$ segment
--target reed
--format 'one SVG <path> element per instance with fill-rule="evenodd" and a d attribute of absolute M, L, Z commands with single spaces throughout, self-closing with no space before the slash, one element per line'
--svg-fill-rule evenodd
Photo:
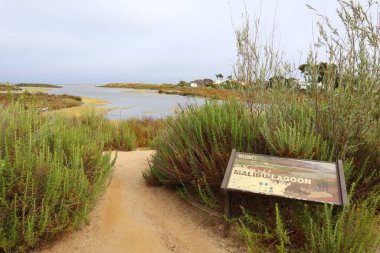
<path fill-rule="evenodd" d="M 144 117 L 146 118 L 131 118 L 127 120 L 126 119 L 126 124 L 136 137 L 136 145 L 139 147 L 151 147 L 153 144 L 153 140 L 157 135 L 160 129 L 164 126 L 165 120 L 166 119 L 158 119 L 150 118 Z"/>
<path fill-rule="evenodd" d="M 110 131 L 109 141 L 106 144 L 106 148 L 109 149 L 121 151 L 130 151 L 136 148 L 137 142 L 136 136 L 135 134 L 130 127 L 128 122 L 126 121 L 122 121 L 112 124 L 111 123 L 108 127 L 108 131 Z M 107 129 L 105 129 L 106 133 Z"/>

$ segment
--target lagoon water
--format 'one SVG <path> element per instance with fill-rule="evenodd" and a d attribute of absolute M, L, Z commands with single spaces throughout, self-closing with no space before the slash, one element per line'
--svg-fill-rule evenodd
<path fill-rule="evenodd" d="M 178 105 L 185 106 L 191 104 L 203 104 L 206 99 L 202 98 L 195 98 L 176 95 L 171 95 L 161 94 L 156 91 L 150 90 L 127 89 L 119 88 L 107 88 L 97 87 L 94 85 L 62 85 L 62 88 L 55 88 L 48 91 L 51 94 L 67 94 L 104 100 L 108 101 L 107 105 L 103 105 L 100 107 L 110 109 L 107 114 L 108 119 L 119 120 L 134 117 L 150 117 L 159 118 L 174 114 L 175 109 Z"/>

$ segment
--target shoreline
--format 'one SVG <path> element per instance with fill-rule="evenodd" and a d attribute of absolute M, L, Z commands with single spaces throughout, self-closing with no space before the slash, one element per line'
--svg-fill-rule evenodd
<path fill-rule="evenodd" d="M 105 113 L 110 110 L 108 109 L 110 108 L 101 107 L 111 103 L 110 101 L 94 98 L 87 97 L 85 96 L 81 96 L 81 97 L 83 104 L 77 106 L 59 109 L 46 112 L 44 113 L 47 114 L 64 114 L 65 116 L 74 117 L 80 116 L 83 113 L 90 110 L 95 110 L 93 111 L 101 113 Z"/>
<path fill-rule="evenodd" d="M 96 85 L 97 88 L 120 88 L 142 90 L 154 90 L 161 94 L 195 97 L 207 98 L 221 100 L 226 100 L 232 97 L 239 97 L 242 95 L 237 90 L 229 89 L 218 89 L 210 87 L 199 87 L 195 88 L 183 86 L 180 86 L 172 84 L 154 84 L 132 83 L 109 83 L 111 84 L 100 85 Z"/>

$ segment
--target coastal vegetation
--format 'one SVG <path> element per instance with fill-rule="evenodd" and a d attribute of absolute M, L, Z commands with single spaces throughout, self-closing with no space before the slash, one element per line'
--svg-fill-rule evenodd
<path fill-rule="evenodd" d="M 95 202 L 108 185 L 114 162 L 110 152 L 104 153 L 105 135 L 100 129 L 104 128 L 104 122 L 98 120 L 93 113 L 79 119 L 71 119 L 59 117 L 43 117 L 37 114 L 36 110 L 31 109 L 27 110 L 17 103 L 6 107 L 0 106 L 0 219 L 0 251 L 8 252 L 15 251 L 23 251 L 38 244 L 42 241 L 51 239 L 60 233 L 69 229 L 75 229 L 83 223 L 88 221 L 88 214 Z"/>
<path fill-rule="evenodd" d="M 359 248 L 364 250 L 356 250 L 352 252 L 375 252 L 380 240 L 378 228 L 380 221 L 377 212 L 379 205 L 379 163 L 380 151 L 378 141 L 380 137 L 380 124 L 378 120 L 368 119 L 362 125 L 357 123 L 363 117 L 357 113 L 360 108 L 344 109 L 346 118 L 341 126 L 335 126 L 336 122 L 326 105 L 321 106 L 323 110 L 315 112 L 310 101 L 306 102 L 280 103 L 266 109 L 264 113 L 251 115 L 243 103 L 236 101 L 223 103 L 210 102 L 202 107 L 184 108 L 174 119 L 167 121 L 165 126 L 155 141 L 153 147 L 157 152 L 151 160 L 151 167 L 144 175 L 147 181 L 154 186 L 158 184 L 177 189 L 188 198 L 197 199 L 212 208 L 220 208 L 223 200 L 220 187 L 231 150 L 235 148 L 242 152 L 249 152 L 286 157 L 332 161 L 343 158 L 346 178 L 350 195 L 350 206 L 342 208 L 318 204 L 310 204 L 264 196 L 239 194 L 234 205 L 234 214 L 242 217 L 234 221 L 253 253 L 263 249 L 273 247 L 282 240 L 278 230 L 288 238 L 283 246 L 289 250 L 309 252 L 330 252 L 330 248 L 336 248 L 335 252 L 345 252 Z M 366 125 L 365 130 L 359 129 Z"/>
<path fill-rule="evenodd" d="M 184 81 L 178 85 L 125 83 L 108 84 L 100 87 L 156 90 L 160 93 L 212 98 L 203 105 L 193 105 L 178 108 L 174 116 L 157 120 L 146 118 L 112 122 L 89 106 L 78 115 L 48 114 L 38 113 L 38 109 L 44 107 L 56 109 L 79 105 L 83 102 L 80 97 L 38 93 L 0 94 L 0 252 L 25 251 L 55 237 L 60 233 L 77 228 L 88 221 L 88 214 L 109 183 L 117 153 L 112 157 L 111 150 L 126 151 L 148 146 L 156 150 L 150 161 L 150 168 L 142 174 L 149 185 L 160 185 L 176 190 L 184 200 L 198 201 L 209 208 L 222 212 L 223 194 L 220 188 L 232 148 L 244 152 L 284 157 L 328 161 L 343 160 L 350 205 L 341 207 L 252 194 L 236 193 L 232 206 L 234 218 L 230 220 L 245 243 L 249 252 L 309 252 L 318 253 L 341 252 L 377 252 L 380 244 L 380 89 L 379 42 L 373 26 L 367 16 L 372 1 L 365 7 L 352 1 L 338 0 L 342 7 L 338 13 L 347 34 L 339 35 L 327 17 L 317 13 L 321 20 L 317 23 L 320 33 L 318 41 L 312 48 L 308 60 L 301 68 L 308 89 L 302 90 L 292 76 L 291 65 L 283 60 L 281 52 L 274 47 L 275 43 L 261 38 L 257 19 L 253 26 L 247 15 L 242 25 L 235 30 L 238 49 L 238 59 L 234 69 L 236 82 L 230 76 L 225 84 L 216 87 L 207 79 L 198 80 L 201 87 L 194 88 Z M 328 52 L 328 63 L 319 62 L 318 50 Z M 33 87 L 53 88 L 40 84 L 26 84 Z M 24 85 L 10 86 L 4 85 L 5 90 L 9 90 Z M 223 79 L 223 74 L 216 74 L 217 79 Z"/>
<path fill-rule="evenodd" d="M 116 157 L 111 155 L 110 150 L 128 151 L 146 143 L 137 142 L 136 134 L 147 143 L 157 129 L 152 130 L 157 123 L 148 119 L 141 120 L 133 118 L 129 121 L 111 122 L 93 109 L 84 110 L 79 116 L 66 116 L 58 114 L 39 114 L 35 107 L 26 107 L 18 100 L 6 105 L 0 105 L 0 252 L 23 252 L 55 237 L 62 232 L 79 228 L 82 224 L 88 222 L 88 215 L 91 209 L 108 185 Z M 144 130 L 138 127 L 146 124 Z"/>
<path fill-rule="evenodd" d="M 38 83 L 20 83 L 13 85 L 16 87 L 31 87 L 48 88 L 62 88 L 62 86 L 52 84 Z"/>
<path fill-rule="evenodd" d="M 256 44 L 269 41 L 260 37 L 260 22 L 256 21 L 252 24 L 247 15 L 242 26 L 237 28 L 238 60 L 235 69 L 237 79 L 244 80 L 247 85 L 240 100 L 233 100 L 222 103 L 210 101 L 205 106 L 184 108 L 172 119 L 168 120 L 153 143 L 156 151 L 151 161 L 151 168 L 144 173 L 145 180 L 152 185 L 162 185 L 176 189 L 184 199 L 198 200 L 211 208 L 221 210 L 222 196 L 220 187 L 231 150 L 235 147 L 238 151 L 294 158 L 330 161 L 343 160 L 350 205 L 342 207 L 325 204 L 315 204 L 261 195 L 237 194 L 233 203 L 233 212 L 237 218 L 231 220 L 246 243 L 248 252 L 313 252 L 317 253 L 340 252 L 377 252 L 380 244 L 379 226 L 380 194 L 380 134 L 379 41 L 374 27 L 367 15 L 373 6 L 370 0 L 367 7 L 350 1 L 339 0 L 341 9 L 337 10 L 346 34 L 340 35 L 328 18 L 317 12 L 321 20 L 317 24 L 321 35 L 313 48 L 303 71 L 309 87 L 301 96 L 297 89 L 292 88 L 292 82 L 285 82 L 291 73 L 290 65 L 281 58 L 281 52 L 272 46 L 276 43 Z M 325 64 L 318 62 L 318 50 L 327 51 L 329 62 Z M 273 79 L 273 87 L 268 89 L 268 79 L 274 76 L 283 77 Z M 264 104 L 270 101 L 268 107 L 258 107 L 257 103 Z"/>
<path fill-rule="evenodd" d="M 151 148 L 153 145 L 153 141 L 158 134 L 159 130 L 163 127 L 164 127 L 166 119 L 157 119 L 149 118 L 145 117 L 147 118 L 131 118 L 124 121 L 116 122 L 114 123 L 117 124 L 126 124 L 127 126 L 133 133 L 136 137 L 136 146 L 142 148 L 147 148 L 147 147 Z"/>
<path fill-rule="evenodd" d="M 11 91 L 18 91 L 22 90 L 21 88 L 8 84 L 0 84 L 0 91 L 4 92 Z"/>
<path fill-rule="evenodd" d="M 64 108 L 69 108 L 79 106 L 83 104 L 81 97 L 69 95 L 63 94 L 65 95 L 57 95 L 38 92 L 39 93 L 31 93 L 27 92 L 19 93 L 13 93 L 7 92 L 9 93 L 0 93 L 0 105 L 8 105 L 16 102 L 26 108 L 34 108 L 38 109 L 45 108 L 49 110 L 56 110 Z"/>
<path fill-rule="evenodd" d="M 220 89 L 212 87 L 204 87 L 192 88 L 188 86 L 184 86 L 168 84 L 154 84 L 132 83 L 112 83 L 104 85 L 97 87 L 110 88 L 126 88 L 137 89 L 154 90 L 158 91 L 158 93 L 174 95 L 189 96 L 210 98 L 224 100 L 234 96 L 239 96 L 240 92 L 238 90 Z"/>

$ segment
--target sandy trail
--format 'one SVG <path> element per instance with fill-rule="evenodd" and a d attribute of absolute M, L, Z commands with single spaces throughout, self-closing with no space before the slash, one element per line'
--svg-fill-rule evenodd
<path fill-rule="evenodd" d="M 216 221 L 203 212 L 180 200 L 174 192 L 161 187 L 148 187 L 142 177 L 142 171 L 148 167 L 147 159 L 153 151 L 135 151 L 133 152 L 119 152 L 117 161 L 111 185 L 90 215 L 91 221 L 89 225 L 82 228 L 81 230 L 66 234 L 51 245 L 34 252 L 38 253 L 58 253 L 62 252 L 99 253 L 108 252 L 113 253 L 123 252 L 140 253 L 149 252 L 159 253 L 169 252 L 220 253 L 238 251 L 230 239 L 226 240 L 221 238 L 218 228 L 221 220 Z"/>

